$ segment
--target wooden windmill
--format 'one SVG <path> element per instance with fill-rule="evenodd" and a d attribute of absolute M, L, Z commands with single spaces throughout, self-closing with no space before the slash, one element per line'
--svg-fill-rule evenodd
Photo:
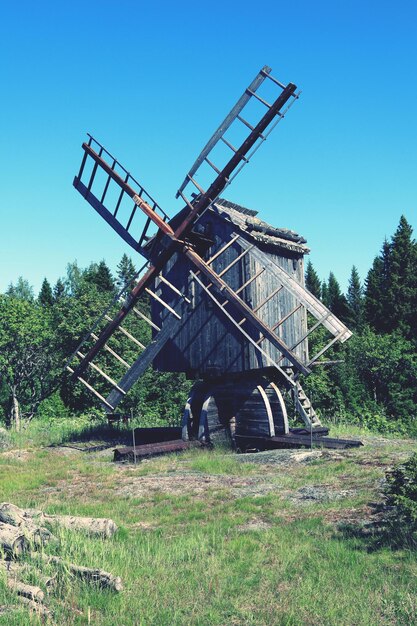
<path fill-rule="evenodd" d="M 303 257 L 306 251 L 305 240 L 294 232 L 272 227 L 256 217 L 256 213 L 220 198 L 222 193 L 298 97 L 294 83 L 284 85 L 272 76 L 270 68 L 263 67 L 199 155 L 177 192 L 185 206 L 171 220 L 139 182 L 92 136 L 82 145 L 84 153 L 80 170 L 74 181 L 75 188 L 130 246 L 147 260 L 134 288 L 125 295 L 122 306 L 112 318 L 102 318 L 106 326 L 90 333 L 78 347 L 68 367 L 74 381 L 79 381 L 98 397 L 109 413 L 113 411 L 150 364 L 162 371 L 181 371 L 196 380 L 184 413 L 183 436 L 211 440 L 216 431 L 227 431 L 232 437 L 271 436 L 288 433 L 288 422 L 283 393 L 290 392 L 296 408 L 309 429 L 319 429 L 321 424 L 299 381 L 300 374 L 307 375 L 331 345 L 348 339 L 352 332 L 304 287 Z M 122 326 L 127 315 L 138 315 L 152 327 L 152 341 L 145 347 Z M 111 347 L 112 337 L 116 330 L 125 334 L 139 348 L 136 360 L 130 364 Z M 104 370 L 99 359 L 104 350 L 127 369 L 121 380 L 115 381 Z M 308 355 L 308 336 L 322 326 L 328 335 L 328 342 L 314 355 Z M 108 395 L 99 392 L 87 379 L 86 369 L 97 372 L 110 387 Z M 137 308 L 138 299 L 146 292 L 153 303 L 149 317 Z M 224 163 L 215 160 L 221 146 L 230 153 Z M 205 168 L 212 173 L 208 183 L 203 187 L 201 174 Z M 275 92 L 268 102 L 262 90 L 267 86 Z"/>

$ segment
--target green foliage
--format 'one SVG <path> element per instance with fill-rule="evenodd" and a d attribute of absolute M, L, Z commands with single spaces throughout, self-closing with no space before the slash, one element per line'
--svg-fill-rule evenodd
<path fill-rule="evenodd" d="M 311 260 L 309 259 L 307 264 L 305 276 L 305 285 L 308 290 L 315 296 L 319 299 L 321 296 L 321 282 L 317 273 L 312 264 Z"/>
<path fill-rule="evenodd" d="M 39 403 L 50 391 L 53 379 L 55 356 L 51 348 L 52 335 L 49 316 L 38 303 L 11 296 L 0 295 L 0 376 L 3 386 L 7 388 L 9 398 L 14 401 L 12 408 L 16 412 L 16 402 L 21 405 L 24 413 L 29 417 L 33 415 Z"/>
<path fill-rule="evenodd" d="M 377 331 L 383 333 L 390 333 L 397 330 L 408 339 L 417 340 L 416 320 L 417 298 L 417 243 L 412 237 L 412 229 L 403 215 L 398 227 L 390 242 L 385 241 L 380 254 L 375 260 L 366 280 L 365 303 L 367 318 L 372 327 Z"/>
<path fill-rule="evenodd" d="M 415 545 L 417 542 L 417 455 L 415 452 L 407 461 L 396 466 L 391 470 L 386 473 L 386 482 L 385 493 L 387 504 L 396 507 L 390 517 L 390 521 L 395 524 L 398 533 L 407 537 L 409 541 Z"/>
<path fill-rule="evenodd" d="M 116 284 L 119 290 L 123 288 L 126 284 L 131 289 L 134 285 L 134 279 L 136 276 L 136 270 L 132 260 L 125 252 L 117 267 Z"/>
<path fill-rule="evenodd" d="M 363 288 L 361 284 L 357 269 L 354 265 L 352 268 L 348 286 L 347 296 L 346 296 L 348 308 L 348 312 L 346 321 L 350 328 L 358 331 L 362 330 L 365 322 L 364 315 L 364 301 Z"/>
<path fill-rule="evenodd" d="M 38 301 L 42 306 L 49 307 L 53 305 L 54 299 L 51 286 L 46 277 L 43 281 L 38 297 Z"/>
<path fill-rule="evenodd" d="M 34 292 L 33 288 L 26 279 L 20 276 L 15 284 L 11 283 L 6 291 L 6 295 L 16 299 L 24 300 L 30 302 L 34 302 Z"/>

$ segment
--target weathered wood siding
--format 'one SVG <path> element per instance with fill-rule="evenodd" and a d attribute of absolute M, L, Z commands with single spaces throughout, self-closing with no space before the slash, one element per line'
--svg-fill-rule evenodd
<path fill-rule="evenodd" d="M 192 304 L 182 303 L 183 324 L 177 334 L 160 353 L 154 362 L 154 367 L 162 371 L 184 371 L 195 377 L 203 377 L 209 374 L 217 374 L 249 371 L 271 366 L 270 362 L 258 352 L 224 315 L 196 282 L 190 279 L 189 269 L 195 270 L 184 256 L 175 254 L 170 260 L 162 274 L 186 295 Z M 215 242 L 205 255 L 207 259 L 227 243 L 236 229 L 236 225 L 220 216 L 209 212 L 200 221 L 203 226 L 209 222 L 208 228 L 213 232 Z M 283 290 L 260 309 L 258 315 L 268 326 L 272 326 L 296 306 L 294 298 Z M 240 295 L 252 308 L 258 306 L 280 283 L 265 271 L 261 276 L 249 285 Z M 234 292 L 261 268 L 248 254 L 222 276 Z M 281 255 L 275 248 L 269 250 L 262 243 L 262 248 L 277 263 L 304 285 L 303 256 L 284 250 Z M 300 309 L 276 331 L 291 349 L 306 332 L 306 318 L 304 310 Z M 218 273 L 227 267 L 242 251 L 238 244 L 234 244 L 213 262 L 212 267 Z M 175 306 L 179 297 L 164 283 L 160 282 L 154 286 L 156 293 L 171 306 Z M 172 315 L 158 303 L 152 301 L 152 318 L 156 324 L 161 325 L 166 316 Z M 276 361 L 281 357 L 279 351 L 266 340 L 260 345 L 270 357 Z M 307 342 L 303 341 L 293 350 L 304 362 L 307 357 Z M 256 341 L 260 335 L 251 331 L 247 323 L 242 326 Z M 212 290 L 221 303 L 226 297 Z M 290 364 L 282 359 L 281 366 Z M 239 315 L 233 317 L 238 321 L 242 319 Z M 230 306 L 227 311 L 233 313 Z"/>

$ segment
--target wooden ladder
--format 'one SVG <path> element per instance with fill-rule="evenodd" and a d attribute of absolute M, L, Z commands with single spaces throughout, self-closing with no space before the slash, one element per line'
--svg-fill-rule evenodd
<path fill-rule="evenodd" d="M 317 415 L 317 414 L 312 405 L 311 401 L 306 394 L 299 381 L 297 380 L 295 385 L 291 391 L 295 407 L 298 413 L 302 418 L 308 429 L 318 428 L 322 426 L 321 422 Z"/>

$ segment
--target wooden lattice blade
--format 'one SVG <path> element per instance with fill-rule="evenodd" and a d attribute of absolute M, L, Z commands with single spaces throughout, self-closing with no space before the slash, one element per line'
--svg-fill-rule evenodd
<path fill-rule="evenodd" d="M 298 282 L 261 250 L 256 246 L 251 248 L 249 254 L 261 265 L 268 271 L 273 273 L 277 281 L 288 291 L 332 334 L 341 344 L 352 336 L 352 333 L 343 322 L 336 317 L 325 305 Z M 238 235 L 237 242 L 242 248 L 247 249 L 250 245 L 244 238 Z"/>

